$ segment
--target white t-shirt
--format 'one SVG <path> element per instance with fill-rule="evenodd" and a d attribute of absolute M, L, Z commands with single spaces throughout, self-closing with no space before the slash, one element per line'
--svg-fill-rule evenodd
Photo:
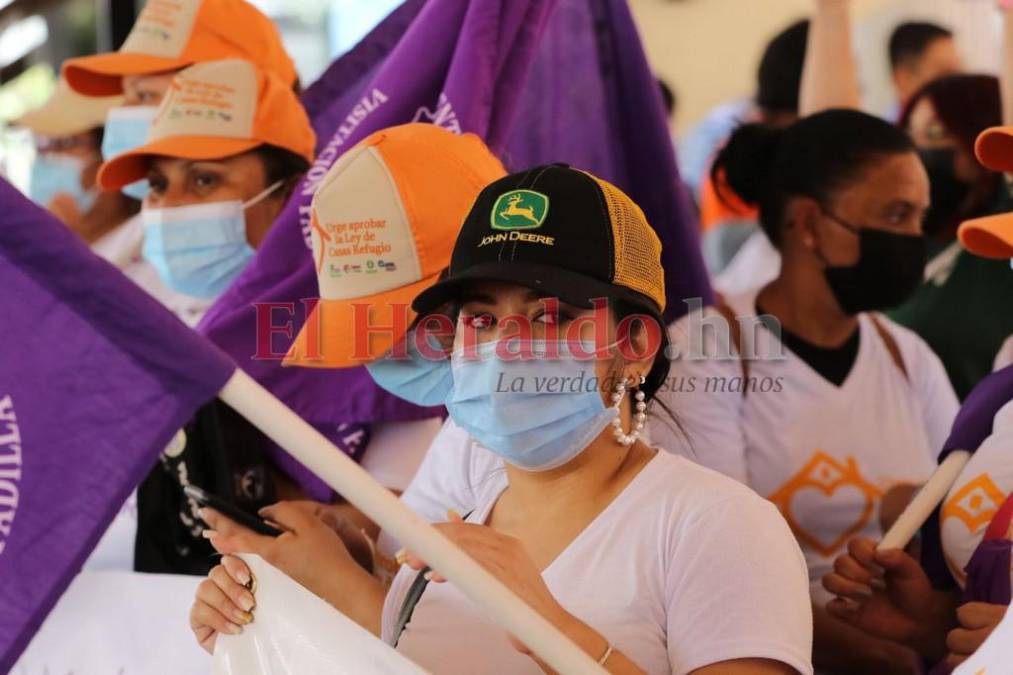
<path fill-rule="evenodd" d="M 959 404 L 939 359 L 916 334 L 882 317 L 881 323 L 895 339 L 908 374 L 905 378 L 867 314 L 859 316 L 860 344 L 853 368 L 841 386 L 830 383 L 782 345 L 775 335 L 762 326 L 742 327 L 743 347 L 755 355 L 783 355 L 779 358 L 752 359 L 749 363 L 749 392 L 742 394 L 742 363 L 734 346 L 729 350 L 727 334 L 708 327 L 700 340 L 700 311 L 672 325 L 669 338 L 680 354 L 689 354 L 695 339 L 705 358 L 676 358 L 672 364 L 670 384 L 660 397 L 678 414 L 693 446 L 693 460 L 744 482 L 776 504 L 796 534 L 807 558 L 814 600 L 830 599 L 819 582 L 847 543 L 854 536 L 880 537 L 879 506 L 882 496 L 896 484 L 924 482 L 935 468 L 935 457 L 947 437 Z M 755 317 L 755 293 L 727 300 L 737 317 Z M 654 428 L 655 441 L 665 444 L 664 427 Z M 708 322 L 722 321 L 715 310 L 707 309 Z M 712 358 L 716 354 L 731 354 L 730 358 Z"/>
<path fill-rule="evenodd" d="M 144 234 L 142 221 L 139 213 L 94 242 L 91 247 L 92 251 L 118 268 L 132 281 L 161 303 L 186 324 L 191 327 L 196 326 L 213 301 L 184 295 L 170 289 L 162 282 L 154 268 L 141 256 Z"/>
<path fill-rule="evenodd" d="M 750 236 L 723 270 L 713 278 L 714 288 L 724 296 L 735 296 L 757 290 L 775 279 L 780 272 L 781 262 L 780 253 L 770 242 L 764 231 L 757 231 Z"/>
<path fill-rule="evenodd" d="M 1013 491 L 1013 401 L 999 409 L 993 421 L 993 433 L 979 446 L 957 478 L 943 503 L 940 515 L 940 530 L 942 546 L 947 565 L 959 585 L 963 587 L 966 580 L 964 569 L 979 544 L 996 513 Z"/>
<path fill-rule="evenodd" d="M 404 491 L 409 485 L 422 462 L 427 450 L 442 427 L 442 419 L 435 417 L 430 419 L 390 422 L 379 422 L 371 425 L 371 435 L 359 465 L 381 484 L 391 490 Z"/>
<path fill-rule="evenodd" d="M 713 663 L 742 658 L 765 658 L 784 662 L 804 674 L 813 673 L 810 663 L 812 622 L 803 557 L 778 511 L 740 484 L 661 450 L 630 483 L 542 573 L 549 588 L 564 608 L 590 625 L 649 674 L 686 673 Z M 398 650 L 426 669 L 446 675 L 486 673 L 542 673 L 534 661 L 512 649 L 505 632 L 449 583 L 429 584 L 399 641 Z M 382 627 L 384 640 L 392 644 L 396 618 L 416 573 L 404 567 L 395 579 L 384 604 Z M 493 479 L 472 487 L 478 504 L 467 520 L 483 523 L 505 487 L 505 481 Z"/>
<path fill-rule="evenodd" d="M 448 417 L 432 441 L 411 482 L 401 496 L 403 502 L 428 522 L 446 522 L 448 508 L 464 515 L 474 510 L 478 502 L 476 491 L 489 483 L 501 490 L 506 486 L 506 475 L 502 460 L 497 456 L 477 443 Z M 381 554 L 392 559 L 401 544 L 383 530 L 377 544 Z"/>

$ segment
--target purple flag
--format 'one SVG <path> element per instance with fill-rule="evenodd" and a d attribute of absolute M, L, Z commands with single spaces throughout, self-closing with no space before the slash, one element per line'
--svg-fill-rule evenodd
<path fill-rule="evenodd" d="M 317 184 L 337 158 L 362 138 L 381 128 L 412 121 L 427 121 L 455 131 L 474 132 L 483 138 L 511 170 L 558 160 L 591 171 L 623 188 L 641 205 L 663 241 L 670 319 L 685 313 L 684 297 L 711 298 L 693 223 L 685 204 L 658 90 L 647 64 L 625 0 L 414 0 L 403 5 L 345 57 L 340 58 L 305 95 L 320 139 L 319 156 L 247 269 L 209 311 L 199 328 L 262 384 L 314 426 L 432 417 L 434 410 L 413 407 L 377 388 L 363 368 L 333 371 L 281 367 L 278 358 L 263 357 L 285 353 L 304 322 L 307 310 L 299 301 L 319 295 L 308 243 L 309 206 Z M 281 302 L 274 320 L 284 331 L 268 332 L 269 306 Z"/>
<path fill-rule="evenodd" d="M 7 672 L 75 574 L 129 494 L 149 470 L 172 437 L 200 405 L 215 395 L 235 369 L 231 361 L 104 261 L 95 256 L 63 225 L 0 179 L 0 314 L 3 318 L 0 345 L 0 473 L 0 672 Z"/>
<path fill-rule="evenodd" d="M 1001 408 L 1013 399 L 1013 365 L 988 375 L 974 388 L 963 403 L 939 458 L 940 463 L 954 450 L 965 450 L 973 453 L 993 432 L 994 418 Z M 951 589 L 957 585 L 950 572 L 943 553 L 940 530 L 940 510 L 938 507 L 921 529 L 922 546 L 921 563 L 936 588 Z"/>

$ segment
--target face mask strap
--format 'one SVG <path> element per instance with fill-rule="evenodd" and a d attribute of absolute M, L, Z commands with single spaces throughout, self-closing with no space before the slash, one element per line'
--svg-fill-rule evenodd
<path fill-rule="evenodd" d="M 250 199 L 243 203 L 242 206 L 244 211 L 262 201 L 286 182 L 282 179 L 275 182 Z"/>
<path fill-rule="evenodd" d="M 823 212 L 829 219 L 850 232 L 858 236 L 863 228 L 857 227 L 845 220 L 841 218 L 825 207 L 820 207 Z"/>

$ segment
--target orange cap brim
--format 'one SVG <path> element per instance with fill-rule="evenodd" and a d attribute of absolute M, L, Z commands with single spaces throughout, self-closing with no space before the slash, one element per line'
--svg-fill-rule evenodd
<path fill-rule="evenodd" d="M 331 300 L 321 299 L 311 313 L 284 360 L 282 365 L 321 368 L 343 368 L 365 365 L 383 356 L 402 338 L 416 315 L 410 308 L 415 297 L 437 281 L 439 273 L 412 284 L 370 296 L 344 300 Z M 380 330 L 367 331 L 367 326 Z"/>
<path fill-rule="evenodd" d="M 97 175 L 97 181 L 101 189 L 108 191 L 118 189 L 145 177 L 150 157 L 161 156 L 199 160 L 219 159 L 244 153 L 262 144 L 261 141 L 249 139 L 236 139 L 207 136 L 172 136 L 150 143 L 116 156 L 102 164 Z"/>
<path fill-rule="evenodd" d="M 1013 259 L 1013 213 L 1005 213 L 966 221 L 958 228 L 958 236 L 962 245 L 971 252 L 984 257 L 1000 259 Z"/>
<path fill-rule="evenodd" d="M 128 75 L 143 75 L 182 69 L 193 62 L 187 60 L 158 57 L 140 53 L 120 52 L 106 53 L 69 59 L 63 64 L 62 75 L 73 90 L 87 96 L 107 96 L 123 94 L 122 77 Z"/>
<path fill-rule="evenodd" d="M 986 167 L 992 170 L 1006 172 L 1013 171 L 1013 127 L 1006 126 L 987 129 L 978 136 L 975 147 L 976 154 L 980 162 Z"/>

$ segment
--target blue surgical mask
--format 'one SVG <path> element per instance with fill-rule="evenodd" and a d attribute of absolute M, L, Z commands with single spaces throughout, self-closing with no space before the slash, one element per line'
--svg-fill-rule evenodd
<path fill-rule="evenodd" d="M 406 337 L 407 358 L 395 358 L 390 355 L 366 365 L 367 369 L 373 379 L 381 388 L 402 399 L 417 405 L 429 407 L 443 405 L 451 391 L 453 386 L 453 375 L 449 358 L 431 359 L 420 353 L 417 347 L 415 333 L 409 333 Z M 427 336 L 434 352 L 442 350 L 433 336 Z"/>
<path fill-rule="evenodd" d="M 92 191 L 86 191 L 81 184 L 81 175 L 86 165 L 85 161 L 80 158 L 68 155 L 38 154 L 32 165 L 29 189 L 29 197 L 42 207 L 47 207 L 55 196 L 60 193 L 66 193 L 73 197 L 77 203 L 79 212 L 83 214 L 89 210 L 95 202 L 96 194 Z"/>
<path fill-rule="evenodd" d="M 618 415 L 618 408 L 605 406 L 601 397 L 594 359 L 581 360 L 572 354 L 566 344 L 560 345 L 558 358 L 502 360 L 496 356 L 502 341 L 479 344 L 476 354 L 466 355 L 459 349 L 452 354 L 453 387 L 446 404 L 452 419 L 480 443 L 514 466 L 529 471 L 543 471 L 562 466 L 580 454 Z M 546 341 L 538 340 L 526 343 L 535 354 L 545 354 Z M 505 353 L 515 353 L 525 344 L 513 339 Z M 594 351 L 594 344 L 582 344 L 586 354 Z"/>
<path fill-rule="evenodd" d="M 260 201 L 283 183 L 277 182 L 246 203 L 235 200 L 185 206 L 141 210 L 144 229 L 143 257 L 155 268 L 163 282 L 171 289 L 183 294 L 199 298 L 214 298 L 221 294 L 242 271 L 256 254 L 246 238 L 245 209 Z"/>
<path fill-rule="evenodd" d="M 154 106 L 112 107 L 107 114 L 101 151 L 103 159 L 107 161 L 120 154 L 138 148 L 146 143 L 148 133 L 158 108 Z M 146 196 L 149 188 L 147 180 L 140 180 L 123 187 L 121 191 L 131 197 L 141 201 Z"/>

